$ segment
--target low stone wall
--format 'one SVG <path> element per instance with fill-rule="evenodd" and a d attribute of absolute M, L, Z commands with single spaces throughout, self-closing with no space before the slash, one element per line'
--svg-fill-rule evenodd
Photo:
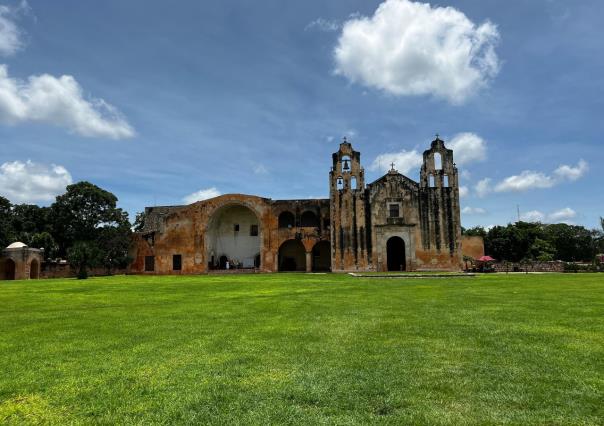
<path fill-rule="evenodd" d="M 40 274 L 40 278 L 75 278 L 78 272 L 66 263 L 61 264 L 53 263 L 45 263 L 42 264 L 42 268 Z M 88 270 L 89 276 L 106 276 L 107 272 L 106 268 L 92 268 Z M 115 269 L 111 271 L 113 275 L 119 275 L 128 273 L 126 269 Z"/>
<path fill-rule="evenodd" d="M 497 262 L 493 263 L 493 267 L 496 273 L 497 272 L 564 272 L 564 268 L 565 262 L 561 261 L 553 261 L 549 262 L 532 262 L 528 263 L 510 262 Z"/>

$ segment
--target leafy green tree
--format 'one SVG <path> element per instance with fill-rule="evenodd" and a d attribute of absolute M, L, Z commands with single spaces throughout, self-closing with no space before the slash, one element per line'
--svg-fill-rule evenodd
<path fill-rule="evenodd" d="M 135 232 L 140 232 L 143 230 L 145 223 L 146 217 L 146 213 L 144 212 L 138 212 L 135 219 L 133 228 Z"/>
<path fill-rule="evenodd" d="M 555 259 L 573 262 L 576 261 L 591 261 L 595 254 L 594 236 L 593 232 L 581 226 L 560 223 L 548 225 L 545 229 L 545 238 L 555 248 Z"/>
<path fill-rule="evenodd" d="M 39 248 L 44 248 L 44 259 L 46 260 L 51 259 L 56 257 L 57 251 L 57 245 L 54 239 L 50 233 L 46 232 L 40 232 L 32 235 L 29 242 L 27 243 L 30 247 Z"/>
<path fill-rule="evenodd" d="M 68 260 L 72 267 L 74 267 L 77 271 L 77 279 L 88 279 L 88 270 L 93 267 L 98 265 L 99 261 L 99 250 L 91 243 L 87 241 L 76 241 L 69 249 L 67 255 Z"/>
<path fill-rule="evenodd" d="M 554 259 L 555 250 L 553 246 L 547 241 L 540 238 L 536 238 L 530 247 L 528 251 L 528 255 L 530 259 L 540 261 L 550 261 Z"/>
<path fill-rule="evenodd" d="M 66 253 L 68 248 L 77 241 L 94 241 L 100 229 L 107 227 L 118 227 L 129 226 L 127 214 L 117 207 L 117 196 L 88 182 L 79 182 L 72 185 L 67 186 L 65 194 L 58 196 L 50 208 L 50 220 L 52 224 L 53 235 L 58 244 L 60 256 Z"/>
<path fill-rule="evenodd" d="M 98 236 L 96 242 L 99 249 L 99 264 L 106 268 L 108 276 L 116 268 L 126 268 L 132 259 L 129 255 L 129 248 L 131 240 L 131 231 L 129 226 L 123 226 L 121 227 L 105 227 L 99 230 Z"/>
<path fill-rule="evenodd" d="M 487 232 L 483 227 L 479 226 L 475 226 L 475 227 L 467 229 L 466 229 L 462 227 L 462 234 L 468 236 L 480 236 L 484 238 L 487 236 Z"/>
<path fill-rule="evenodd" d="M 15 233 L 20 236 L 23 235 L 27 236 L 19 239 L 26 240 L 32 235 L 37 233 L 48 232 L 50 228 L 48 221 L 48 216 L 49 208 L 30 204 L 21 204 L 19 205 L 14 205 L 12 211 L 12 225 Z"/>
<path fill-rule="evenodd" d="M 9 200 L 1 196 L 0 197 L 0 250 L 4 248 L 8 245 L 13 242 L 12 240 L 14 237 L 14 232 L 12 226 L 12 206 Z"/>

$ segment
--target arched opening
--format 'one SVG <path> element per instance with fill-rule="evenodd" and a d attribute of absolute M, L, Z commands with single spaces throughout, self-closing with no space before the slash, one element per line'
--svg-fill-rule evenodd
<path fill-rule="evenodd" d="M 352 190 L 356 190 L 357 188 L 357 178 L 353 176 L 352 176 L 350 180 L 350 189 Z"/>
<path fill-rule="evenodd" d="M 220 208 L 214 213 L 209 221 L 206 234 L 208 267 L 212 269 L 246 269 L 256 267 L 257 261 L 256 256 L 260 252 L 261 230 L 257 233 L 248 231 L 253 228 L 259 230 L 259 221 L 255 213 L 249 208 L 243 205 L 231 204 Z"/>
<path fill-rule="evenodd" d="M 278 222 L 278 227 L 281 228 L 291 228 L 295 226 L 295 219 L 294 214 L 288 211 L 284 211 L 279 215 Z"/>
<path fill-rule="evenodd" d="M 429 177 L 429 186 L 430 188 L 434 188 L 435 186 L 435 179 L 434 175 L 430 174 Z"/>
<path fill-rule="evenodd" d="M 405 244 L 402 238 L 394 236 L 387 240 L 387 267 L 388 271 L 402 271 L 406 270 L 405 249 Z"/>
<path fill-rule="evenodd" d="M 439 170 L 442 169 L 442 158 L 440 153 L 434 153 L 434 166 L 435 170 Z"/>
<path fill-rule="evenodd" d="M 320 241 L 314 245 L 312 252 L 312 270 L 317 272 L 324 271 L 331 271 L 331 245 L 329 241 Z"/>
<path fill-rule="evenodd" d="M 4 269 L 3 278 L 6 280 L 14 280 L 15 278 L 16 269 L 16 265 L 14 261 L 9 258 L 3 261 L 3 271 Z"/>
<path fill-rule="evenodd" d="M 344 182 L 342 176 L 339 176 L 336 181 L 336 186 L 337 190 L 342 190 L 344 187 Z"/>
<path fill-rule="evenodd" d="M 443 178 L 443 187 L 447 188 L 448 186 L 449 188 L 449 179 L 448 175 L 444 175 Z"/>
<path fill-rule="evenodd" d="M 319 220 L 316 214 L 311 211 L 305 211 L 301 216 L 300 226 L 303 227 L 319 227 Z"/>
<path fill-rule="evenodd" d="M 341 159 L 342 169 L 342 173 L 350 173 L 351 169 L 351 160 L 350 156 L 346 155 L 343 155 Z"/>
<path fill-rule="evenodd" d="M 306 271 L 306 251 L 301 241 L 297 240 L 287 240 L 280 246 L 278 260 L 279 271 Z"/>
<path fill-rule="evenodd" d="M 30 279 L 38 279 L 39 275 L 40 265 L 37 259 L 33 259 L 30 264 Z"/>

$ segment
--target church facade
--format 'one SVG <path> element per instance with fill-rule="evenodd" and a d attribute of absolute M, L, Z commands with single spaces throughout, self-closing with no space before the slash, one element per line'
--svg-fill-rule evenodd
<path fill-rule="evenodd" d="M 251 195 L 229 194 L 183 206 L 147 207 L 144 226 L 133 238 L 131 272 L 151 274 L 196 274 L 224 270 L 251 270 L 267 272 L 288 271 L 393 271 L 458 270 L 462 268 L 461 231 L 458 174 L 451 150 L 446 148 L 444 141 L 437 137 L 424 153 L 419 183 L 392 169 L 374 182 L 366 184 L 359 154 L 346 139 L 332 156 L 332 166 L 329 175 L 329 199 L 274 200 Z"/>

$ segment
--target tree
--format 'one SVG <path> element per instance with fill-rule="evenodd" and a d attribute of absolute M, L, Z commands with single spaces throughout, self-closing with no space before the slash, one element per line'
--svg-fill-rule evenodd
<path fill-rule="evenodd" d="M 12 221 L 12 207 L 10 201 L 4 197 L 0 196 L 0 250 L 4 248 L 8 245 L 13 242 L 14 234 L 11 221 Z"/>
<path fill-rule="evenodd" d="M 146 212 L 138 212 L 136 215 L 133 228 L 135 232 L 141 232 L 143 229 L 145 224 L 146 216 Z"/>
<path fill-rule="evenodd" d="M 542 261 L 550 261 L 554 259 L 555 250 L 553 246 L 549 242 L 539 238 L 536 238 L 530 247 L 528 251 L 528 257 L 533 260 Z"/>
<path fill-rule="evenodd" d="M 132 259 L 129 255 L 129 248 L 131 240 L 131 231 L 129 226 L 123 226 L 121 227 L 106 227 L 99 230 L 98 236 L 96 241 L 99 249 L 99 263 L 106 269 L 109 276 L 114 268 L 126 268 Z"/>
<path fill-rule="evenodd" d="M 475 226 L 475 227 L 467 229 L 466 229 L 462 227 L 462 234 L 468 236 L 480 236 L 484 238 L 487 236 L 487 232 L 483 227 L 479 226 Z"/>
<path fill-rule="evenodd" d="M 53 235 L 57 242 L 60 255 L 66 254 L 68 248 L 77 241 L 94 241 L 100 229 L 106 227 L 118 227 L 122 230 L 122 226 L 129 225 L 127 214 L 117 207 L 117 197 L 111 193 L 100 188 L 88 182 L 79 182 L 72 185 L 67 186 L 65 194 L 58 196 L 50 208 L 50 218 L 52 225 Z"/>
<path fill-rule="evenodd" d="M 57 246 L 55 241 L 51 234 L 47 232 L 40 232 L 32 235 L 28 244 L 30 247 L 39 248 L 44 248 L 44 259 L 47 260 L 55 257 L 57 252 Z"/>
<path fill-rule="evenodd" d="M 88 279 L 88 269 L 97 265 L 99 257 L 99 251 L 90 242 L 84 241 L 76 241 L 69 249 L 67 255 L 69 263 L 77 270 L 77 279 Z"/>

